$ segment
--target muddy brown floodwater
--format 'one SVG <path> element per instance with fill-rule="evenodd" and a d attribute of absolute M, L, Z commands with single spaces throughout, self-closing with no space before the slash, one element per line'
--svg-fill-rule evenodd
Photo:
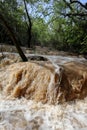
<path fill-rule="evenodd" d="M 35 61 L 35 60 L 24 63 L 22 63 L 20 58 L 19 57 L 16 53 L 4 53 L 5 57 L 0 59 L 0 130 L 87 130 L 87 97 L 87 62 L 84 58 L 80 58 L 75 56 L 64 56 L 58 55 L 60 56 L 44 55 L 40 55 L 48 59 L 48 61 Z M 27 54 L 26 53 L 27 57 L 36 56 L 36 54 Z M 0 56 L 1 58 L 1 53 Z"/>

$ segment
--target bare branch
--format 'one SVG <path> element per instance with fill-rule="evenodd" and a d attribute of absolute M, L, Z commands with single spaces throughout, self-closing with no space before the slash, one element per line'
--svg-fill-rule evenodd
<path fill-rule="evenodd" d="M 85 5 L 80 2 L 81 1 L 76 0 L 72 1 L 74 0 L 70 0 L 70 4 L 77 3 L 81 5 L 79 6 L 81 6 L 87 10 L 87 5 L 85 3 Z"/>
<path fill-rule="evenodd" d="M 67 17 L 72 16 L 78 16 L 85 17 L 86 16 L 87 18 L 87 13 L 70 13 L 64 14 L 66 13 L 61 13 L 61 15 L 65 16 L 69 16 Z"/>
<path fill-rule="evenodd" d="M 71 10 L 73 11 L 73 9 L 70 4 L 70 3 L 65 0 L 63 0 L 65 3 L 70 9 Z"/>

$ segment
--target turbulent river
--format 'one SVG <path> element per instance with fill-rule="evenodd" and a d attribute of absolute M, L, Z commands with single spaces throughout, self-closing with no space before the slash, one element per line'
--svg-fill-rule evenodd
<path fill-rule="evenodd" d="M 25 66 L 21 64 L 18 66 L 16 66 L 18 71 L 21 72 L 20 68 L 22 67 L 22 74 L 23 74 L 21 78 L 22 81 L 18 81 L 21 79 L 15 79 L 14 77 L 13 68 L 16 76 L 16 70 L 14 64 L 15 62 L 19 63 L 20 59 L 17 54 L 5 53 L 4 52 L 5 56 L 2 60 L 1 58 L 0 67 L 0 92 L 1 90 L 0 97 L 0 130 L 87 130 L 87 96 L 83 99 L 76 99 L 74 100 L 61 103 L 57 103 L 55 100 L 53 104 L 50 102 L 49 91 L 51 90 L 47 89 L 48 86 L 52 87 L 54 79 L 52 77 L 54 73 L 59 73 L 59 70 L 60 66 L 63 67 L 63 65 L 69 63 L 74 62 L 74 61 L 78 63 L 78 65 L 81 64 L 87 65 L 87 61 L 83 58 L 82 57 L 70 56 L 57 56 L 41 55 L 48 59 L 48 61 L 42 61 L 44 62 L 39 61 L 39 64 L 46 64 L 46 68 L 44 70 L 43 66 L 36 66 L 36 70 L 31 66 L 35 64 L 30 64 L 31 68 L 32 68 L 29 73 L 31 73 L 31 80 L 29 80 L 30 83 L 27 85 L 30 85 L 31 89 L 27 89 L 28 93 L 26 94 L 33 93 L 28 99 L 26 95 L 25 96 L 17 97 L 20 91 L 16 94 L 16 98 L 13 97 L 18 89 L 21 84 L 26 86 L 25 82 L 28 82 L 27 76 L 29 79 L 29 75 L 27 73 L 26 79 L 22 79 L 24 75 L 23 69 L 26 69 L 27 63 L 26 66 Z M 15 84 L 17 82 L 16 87 L 17 89 L 15 91 L 13 88 Z M 35 56 L 33 55 L 35 54 L 28 55 L 27 53 L 27 57 Z M 52 66 L 47 66 L 52 62 Z M 45 98 L 45 103 L 43 103 L 43 98 Z M 43 97 L 40 96 L 42 91 L 43 95 Z M 44 91 L 42 87 L 40 86 L 42 86 L 46 89 Z M 49 94 L 44 96 L 45 92 Z M 10 64 L 13 65 L 9 68 L 8 68 Z M 38 90 L 35 88 L 39 86 Z M 38 78 L 37 75 L 42 77 Z M 20 93 L 24 94 L 21 90 Z M 53 65 L 54 66 L 54 70 L 52 68 Z M 52 69 L 50 72 L 49 69 L 50 68 Z M 33 84 L 34 88 L 31 88 Z M 1 85 L 2 86 L 4 87 L 2 89 Z M 41 92 L 40 89 L 39 89 L 41 87 Z M 2 55 L 1 53 L 0 56 Z M 12 72 L 13 74 L 10 73 Z M 40 74 L 38 73 L 41 72 Z M 6 89 L 4 88 L 7 87 Z M 25 90 L 24 88 L 23 91 Z M 36 100 L 31 100 L 34 99 Z"/>

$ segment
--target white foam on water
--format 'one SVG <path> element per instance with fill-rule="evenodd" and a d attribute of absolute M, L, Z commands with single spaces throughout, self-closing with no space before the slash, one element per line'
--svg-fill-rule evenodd
<path fill-rule="evenodd" d="M 34 101 L 30 100 L 29 101 L 24 98 L 20 99 L 10 100 L 1 100 L 0 103 L 0 130 L 46 130 L 44 129 L 49 130 L 86 130 L 87 126 L 87 98 L 84 99 L 84 100 L 73 102 L 65 103 L 61 105 L 50 105 L 46 104 L 38 103 Z"/>

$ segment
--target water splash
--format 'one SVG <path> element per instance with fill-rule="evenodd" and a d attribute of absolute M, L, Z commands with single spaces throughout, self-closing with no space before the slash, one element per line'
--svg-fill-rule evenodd
<path fill-rule="evenodd" d="M 9 68 L 6 61 L 4 64 L 4 67 L 0 68 L 0 97 L 0 130 L 45 130 L 43 129 L 50 130 L 86 130 L 87 128 L 87 97 L 83 100 L 78 100 L 70 102 L 66 102 L 62 104 L 58 104 L 59 96 L 60 98 L 62 94 L 59 89 L 61 87 L 59 87 L 61 83 L 65 84 L 66 83 L 61 80 L 66 78 L 66 74 L 64 78 L 63 74 L 65 74 L 65 68 L 62 67 L 66 67 L 66 69 L 72 65 L 73 67 L 73 62 L 65 65 L 65 62 L 60 62 L 58 66 L 58 64 L 57 60 L 60 60 L 56 58 L 54 62 L 52 58 L 53 63 L 52 64 L 41 63 L 24 63 L 22 66 L 22 63 L 17 63 L 20 65 L 13 65 L 13 60 L 11 63 L 9 59 L 9 64 L 12 64 Z M 40 101 L 44 101 L 42 102 L 44 103 L 48 102 L 48 104 L 43 104 L 39 101 L 38 103 L 33 100 L 28 100 L 26 99 L 27 95 L 25 93 L 25 98 L 20 96 L 22 93 L 24 97 L 24 93 L 26 90 L 30 93 L 30 97 L 27 98 L 32 99 L 34 99 L 34 95 L 38 102 L 38 100 L 40 96 Z M 86 71 L 84 71 L 84 73 L 81 78 L 86 79 Z M 75 76 L 77 71 L 81 74 L 82 74 L 82 70 L 80 68 L 80 72 L 75 68 L 76 71 L 74 72 Z M 76 79 L 79 81 L 74 84 L 72 82 L 72 86 L 78 85 L 78 83 L 81 79 Z M 74 74 L 70 71 L 66 71 L 66 72 L 70 72 L 70 74 Z M 16 96 L 21 98 L 12 98 Z M 57 97 L 57 95 L 59 91 L 60 91 L 59 95 Z M 30 87 L 30 89 L 28 89 L 28 84 Z M 55 103 L 57 105 L 52 105 L 52 103 L 54 104 Z M 81 59 L 80 63 L 81 63 L 83 59 Z M 16 95 L 16 93 L 18 89 L 18 93 Z M 5 93 L 7 93 L 7 96 L 5 96 Z M 17 71 L 19 73 L 16 73 L 16 69 Z M 70 79 L 69 81 L 74 81 Z M 24 85 L 25 87 L 27 89 L 24 89 Z M 63 87 L 63 85 L 61 89 L 65 88 Z M 83 71 L 86 68 L 84 67 Z M 36 94 L 39 92 L 39 95 Z M 29 84 L 25 83 L 29 82 Z M 65 66 L 60 66 L 63 65 Z M 30 76 L 30 81 L 29 79 Z M 3 62 L 2 65 L 3 66 Z"/>
<path fill-rule="evenodd" d="M 58 130 L 56 129 L 63 130 L 86 130 L 87 128 L 87 122 L 86 124 L 87 118 L 87 98 L 81 101 L 81 100 L 79 101 L 67 103 L 60 105 L 55 105 L 57 106 L 45 104 L 35 102 L 31 100 L 27 100 L 24 98 L 20 98 L 22 99 L 9 100 L 3 101 L 5 100 L 0 101 L 0 130 L 36 130 L 45 130 L 43 129 L 50 130 Z"/>

